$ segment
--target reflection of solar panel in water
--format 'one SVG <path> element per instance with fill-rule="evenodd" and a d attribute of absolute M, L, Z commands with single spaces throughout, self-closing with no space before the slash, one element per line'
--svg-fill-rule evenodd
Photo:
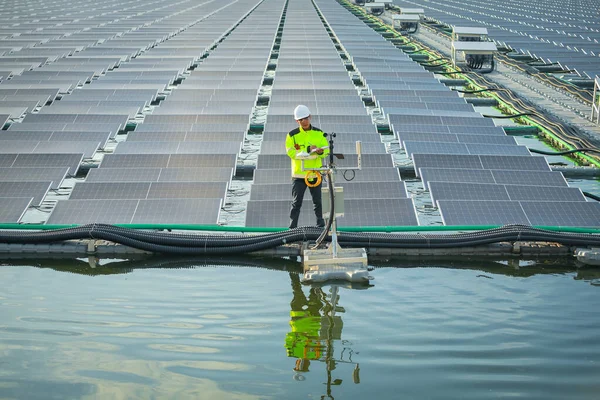
<path fill-rule="evenodd" d="M 32 203 L 34 205 L 39 205 L 51 187 L 51 181 L 39 182 L 34 181 L 30 182 L 5 182 L 1 181 L 2 177 L 0 172 L 0 198 L 33 198 Z"/>
<path fill-rule="evenodd" d="M 15 223 L 19 222 L 25 212 L 29 207 L 32 202 L 32 197 L 8 198 L 4 198 L 0 197 L 0 221 L 6 223 Z"/>
<path fill-rule="evenodd" d="M 521 224 L 530 225 L 529 221 L 519 202 L 513 201 L 491 201 L 469 200 L 440 200 L 436 202 L 439 208 L 442 219 L 445 225 L 490 225 Z"/>
<path fill-rule="evenodd" d="M 346 200 L 344 205 L 345 209 L 345 216 L 338 219 L 338 226 L 414 226 L 418 225 L 415 208 L 411 199 L 362 199 Z M 277 201 L 268 200 L 264 201 L 249 201 L 246 216 L 246 226 L 253 227 L 285 227 L 289 225 L 290 201 L 282 200 Z M 299 222 L 299 226 L 315 226 L 316 218 L 310 204 L 305 204 L 302 208 Z"/>
<path fill-rule="evenodd" d="M 520 203 L 529 220 L 531 225 L 544 226 L 564 226 L 587 227 L 598 228 L 600 225 L 600 203 L 596 202 L 567 201 L 563 202 L 550 202 L 522 201 Z"/>

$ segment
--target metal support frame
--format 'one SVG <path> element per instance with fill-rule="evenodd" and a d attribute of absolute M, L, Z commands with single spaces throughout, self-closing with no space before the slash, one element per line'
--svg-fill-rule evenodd
<path fill-rule="evenodd" d="M 592 101 L 592 109 L 590 119 L 597 124 L 600 124 L 600 78 L 596 75 L 595 80 L 594 89 Z"/>
<path fill-rule="evenodd" d="M 353 282 L 367 282 L 372 278 L 368 275 L 366 250 L 362 248 L 358 249 L 344 249 L 340 247 L 338 242 L 337 219 L 338 214 L 334 205 L 335 201 L 336 189 L 334 179 L 334 174 L 338 169 L 335 164 L 334 146 L 333 141 L 336 133 L 331 133 L 329 137 L 329 147 L 330 153 L 327 167 L 308 169 L 312 171 L 326 172 L 328 177 L 331 181 L 333 201 L 330 205 L 329 217 L 331 221 L 330 231 L 331 239 L 330 246 L 326 249 L 307 249 L 303 251 L 304 282 L 320 282 L 330 280 L 345 280 Z M 361 141 L 356 141 L 357 167 L 342 168 L 344 170 L 362 170 L 362 148 Z M 304 163 L 302 160 L 302 171 L 309 171 L 304 168 Z M 332 207 L 335 212 L 330 212 Z"/>

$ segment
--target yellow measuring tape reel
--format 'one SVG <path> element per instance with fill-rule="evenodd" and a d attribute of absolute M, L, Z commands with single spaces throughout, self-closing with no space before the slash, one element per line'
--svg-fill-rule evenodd
<path fill-rule="evenodd" d="M 321 184 L 322 180 L 322 177 L 319 171 L 310 171 L 306 174 L 305 178 L 305 182 L 308 188 L 316 187 Z M 316 177 L 316 181 L 312 183 L 310 181 L 311 179 L 315 179 Z"/>

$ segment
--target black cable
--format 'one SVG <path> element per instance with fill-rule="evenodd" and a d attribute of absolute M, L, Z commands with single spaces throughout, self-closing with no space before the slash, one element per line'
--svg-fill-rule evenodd
<path fill-rule="evenodd" d="M 546 155 L 564 155 L 571 154 L 579 152 L 593 152 L 600 153 L 600 149 L 588 148 L 579 148 L 571 150 L 556 152 L 552 152 L 534 149 L 528 149 L 533 153 L 534 153 Z"/>
<path fill-rule="evenodd" d="M 536 113 L 528 112 L 524 112 L 522 113 L 511 115 L 482 115 L 483 117 L 490 118 L 506 119 L 522 117 L 523 116 L 530 116 L 537 115 Z"/>
<path fill-rule="evenodd" d="M 473 90 L 463 90 L 453 89 L 451 90 L 456 91 L 460 93 L 471 94 L 484 92 L 491 91 L 497 91 L 501 89 L 495 88 L 485 88 L 487 89 Z"/>
<path fill-rule="evenodd" d="M 587 197 L 600 202 L 600 196 L 598 196 L 594 194 L 584 191 L 581 192 Z"/>

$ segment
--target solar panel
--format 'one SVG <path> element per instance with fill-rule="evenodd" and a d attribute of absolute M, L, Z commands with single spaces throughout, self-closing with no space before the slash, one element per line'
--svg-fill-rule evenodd
<path fill-rule="evenodd" d="M 236 155 L 228 154 L 197 154 L 193 155 L 189 154 L 106 154 L 101 163 L 101 168 L 159 168 L 212 167 L 216 168 L 223 167 L 235 168 L 237 159 Z"/>
<path fill-rule="evenodd" d="M 553 171 L 532 171 L 510 170 L 490 170 L 491 173 L 495 182 L 499 184 L 508 184 L 538 186 L 568 186 L 568 185 L 562 173 Z"/>
<path fill-rule="evenodd" d="M 472 155 L 426 154 L 416 153 L 412 155 L 417 175 L 420 168 L 450 168 L 473 169 L 510 170 L 535 171 L 550 171 L 550 167 L 544 157 L 532 156 L 520 156 Z"/>
<path fill-rule="evenodd" d="M 171 132 L 138 132 L 134 131 L 127 134 L 127 142 L 155 141 L 158 142 L 162 141 L 187 142 L 195 141 L 202 142 L 242 142 L 245 136 L 245 131 L 231 132 L 215 132 L 211 133 L 207 132 L 179 132 L 175 131 Z"/>
<path fill-rule="evenodd" d="M 439 133 L 404 132 L 397 132 L 398 136 L 400 142 L 405 141 L 434 142 L 474 143 L 481 143 L 491 145 L 495 144 L 508 145 L 516 145 L 517 143 L 513 137 L 504 135 L 487 135 L 465 134 Z"/>
<path fill-rule="evenodd" d="M 433 204 L 438 200 L 511 200 L 503 185 L 489 184 L 471 183 L 441 182 L 429 181 L 428 186 Z"/>
<path fill-rule="evenodd" d="M 547 201 L 551 202 L 562 201 L 586 201 L 581 189 L 573 187 L 538 186 L 524 185 L 504 185 L 510 199 L 514 201 Z"/>
<path fill-rule="evenodd" d="M 259 155 L 257 161 L 257 168 L 265 169 L 282 168 L 290 168 L 291 162 L 290 158 L 285 154 L 281 155 Z M 391 154 L 364 154 L 362 157 L 362 168 L 387 167 L 393 167 L 393 160 Z M 344 160 L 337 160 L 336 162 L 339 168 L 348 167 L 357 167 L 357 156 L 349 153 Z"/>
<path fill-rule="evenodd" d="M 15 140 L 38 141 L 49 141 L 66 142 L 70 141 L 83 142 L 99 142 L 101 147 L 105 146 L 111 135 L 111 132 L 79 132 L 57 131 L 3 131 L 0 135 L 0 140 Z"/>
<path fill-rule="evenodd" d="M 538 156 L 503 156 L 488 155 L 480 157 L 481 162 L 484 169 L 512 170 L 533 171 L 550 171 L 550 167 L 544 157 Z"/>
<path fill-rule="evenodd" d="M 467 155 L 469 152 L 465 144 L 460 143 L 442 142 L 426 142 L 404 141 L 403 146 L 406 150 L 407 155 L 412 158 L 414 154 L 444 154 Z"/>
<path fill-rule="evenodd" d="M 426 154 L 416 153 L 412 156 L 417 176 L 420 168 L 449 168 L 472 169 L 483 169 L 479 156 L 473 155 L 463 155 L 433 154 Z"/>
<path fill-rule="evenodd" d="M 37 181 L 27 182 L 4 182 L 0 180 L 0 198 L 33 198 L 31 205 L 39 205 L 51 187 L 52 182 L 48 181 L 36 182 Z"/>
<path fill-rule="evenodd" d="M 513 201 L 492 201 L 470 200 L 439 200 L 437 203 L 444 225 L 490 225 L 521 224 L 530 225 L 529 221 L 519 202 Z"/>
<path fill-rule="evenodd" d="M 29 207 L 32 202 L 33 198 L 29 197 L 4 198 L 0 197 L 0 221 L 4 223 L 15 223 L 19 222 L 25 212 Z"/>
<path fill-rule="evenodd" d="M 13 167 L 34 167 L 38 168 L 61 167 L 68 167 L 70 175 L 75 175 L 83 158 L 83 154 L 41 154 L 18 154 L 12 166 Z"/>
<path fill-rule="evenodd" d="M 119 224 L 127 224 L 132 223 L 133 216 L 138 206 L 139 200 L 126 200 L 122 199 L 116 200 L 109 200 L 105 199 L 99 200 L 86 199 L 84 200 L 67 200 L 59 201 L 56 205 L 48 219 L 47 224 L 81 224 L 96 223 Z"/>
<path fill-rule="evenodd" d="M 404 182 L 353 182 L 344 182 L 336 184 L 336 187 L 342 187 L 344 192 L 344 200 L 357 199 L 385 199 L 408 198 Z M 290 183 L 282 183 L 278 184 L 252 184 L 250 195 L 250 200 L 291 200 L 291 189 L 292 187 Z M 305 197 L 310 198 L 310 192 L 306 190 Z"/>
<path fill-rule="evenodd" d="M 201 199 L 162 199 L 140 200 L 131 223 L 139 224 L 143 223 L 148 224 L 216 224 L 219 218 L 222 202 L 221 198 L 205 198 Z"/>
<path fill-rule="evenodd" d="M 225 167 L 203 167 L 199 168 L 100 168 L 90 170 L 86 178 L 86 182 L 184 182 L 229 182 L 233 174 L 233 169 Z"/>
<path fill-rule="evenodd" d="M 417 226 L 418 222 L 412 199 L 362 199 L 346 200 L 344 205 L 345 213 L 344 217 L 338 219 L 338 226 Z M 246 226 L 253 227 L 288 227 L 289 221 L 290 201 L 282 200 L 265 200 L 263 201 L 249 201 L 246 214 Z M 309 202 L 302 207 L 299 223 L 300 226 L 315 226 L 316 218 Z"/>
<path fill-rule="evenodd" d="M 53 182 L 50 188 L 55 189 L 59 188 L 69 171 L 68 167 L 47 167 L 43 168 L 31 167 L 0 167 L 0 182 L 26 182 L 49 181 Z"/>
<path fill-rule="evenodd" d="M 281 154 L 285 152 L 285 143 L 281 141 L 263 141 L 261 146 L 260 153 L 262 155 L 277 154 Z M 386 149 L 384 144 L 380 142 L 379 143 L 373 142 L 366 142 L 362 144 L 362 154 L 386 154 Z M 356 147 L 355 143 L 342 142 L 334 144 L 334 153 L 340 153 L 345 155 L 352 154 L 356 154 Z"/>
<path fill-rule="evenodd" d="M 366 168 L 359 171 L 349 171 L 345 173 L 348 179 L 352 179 L 352 182 L 395 182 L 400 181 L 400 177 L 398 169 L 394 167 L 384 167 L 382 168 Z M 255 169 L 254 174 L 254 184 L 270 184 L 291 183 L 291 167 L 289 166 L 287 168 L 269 169 Z M 345 185 L 346 181 L 343 176 L 343 172 L 338 172 L 336 179 L 337 184 Z"/>
<path fill-rule="evenodd" d="M 150 182 L 128 182 L 124 183 L 114 182 L 101 182 L 97 183 L 93 182 L 88 182 L 86 179 L 86 182 L 77 182 L 74 187 L 69 198 L 70 200 L 91 199 L 141 199 L 146 198 L 151 184 Z"/>
<path fill-rule="evenodd" d="M 427 190 L 428 186 L 427 185 L 428 182 L 449 182 L 472 183 L 496 183 L 492 174 L 492 171 L 486 170 L 452 169 L 454 168 L 419 168 L 419 175 L 423 183 L 423 187 Z"/>
<path fill-rule="evenodd" d="M 158 154 L 162 153 L 173 154 L 238 154 L 241 150 L 242 142 L 227 142 L 223 141 L 217 142 L 171 142 L 167 141 L 161 142 L 125 142 L 119 143 L 114 152 L 116 154 Z"/>
<path fill-rule="evenodd" d="M 531 224 L 538 226 L 569 226 L 598 228 L 600 225 L 600 203 L 596 202 L 567 201 L 563 202 L 540 202 L 522 201 L 520 203 Z"/>

